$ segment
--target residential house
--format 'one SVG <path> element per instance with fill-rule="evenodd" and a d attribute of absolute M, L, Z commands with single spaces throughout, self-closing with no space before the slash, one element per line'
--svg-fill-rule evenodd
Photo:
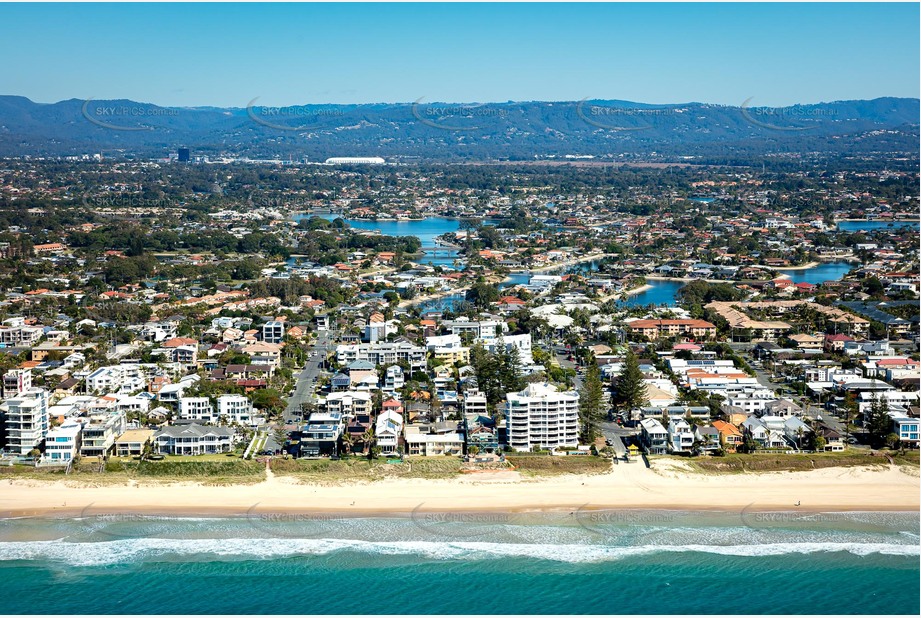
<path fill-rule="evenodd" d="M 204 426 L 193 423 L 163 427 L 156 432 L 153 439 L 155 447 L 158 453 L 174 455 L 195 455 L 221 453 L 232 450 L 235 439 L 235 433 L 231 428 L 216 426 Z"/>
<path fill-rule="evenodd" d="M 403 428 L 403 418 L 402 414 L 391 410 L 384 410 L 378 415 L 375 425 L 375 434 L 377 445 L 381 449 L 381 453 L 385 455 L 392 455 L 397 451 Z"/>
<path fill-rule="evenodd" d="M 42 457 L 42 463 L 51 463 L 66 464 L 76 458 L 80 450 L 82 427 L 76 420 L 67 419 L 63 424 L 48 431 L 45 443 L 45 451 Z"/>
<path fill-rule="evenodd" d="M 640 420 L 641 440 L 650 454 L 666 454 L 669 447 L 669 433 L 659 421 L 651 418 Z"/>
<path fill-rule="evenodd" d="M 719 434 L 720 443 L 726 452 L 734 452 L 743 444 L 744 440 L 742 432 L 734 425 L 721 420 L 715 420 L 712 424 Z"/>

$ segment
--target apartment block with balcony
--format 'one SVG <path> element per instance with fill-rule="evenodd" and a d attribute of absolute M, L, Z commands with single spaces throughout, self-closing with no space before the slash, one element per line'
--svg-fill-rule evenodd
<path fill-rule="evenodd" d="M 182 397 L 179 399 L 178 414 L 178 418 L 200 421 L 207 423 L 214 423 L 218 420 L 209 397 Z"/>
<path fill-rule="evenodd" d="M 127 427 L 127 421 L 124 412 L 114 411 L 91 416 L 88 422 L 84 424 L 82 434 L 81 455 L 85 457 L 106 457 L 113 452 L 116 438 L 123 434 Z"/>
<path fill-rule="evenodd" d="M 9 399 L 17 396 L 21 393 L 32 388 L 32 380 L 31 369 L 12 369 L 3 375 L 3 399 Z"/>
<path fill-rule="evenodd" d="M 521 392 L 506 394 L 506 412 L 509 444 L 513 449 L 521 451 L 530 451 L 534 449 L 551 449 L 578 446 L 578 416 L 579 394 L 573 391 L 561 392 L 548 383 L 532 383 Z"/>
<path fill-rule="evenodd" d="M 217 397 L 218 411 L 218 417 L 226 422 L 237 423 L 242 425 L 253 426 L 260 424 L 264 419 L 255 417 L 252 402 L 246 397 L 242 395 L 230 394 L 224 394 Z"/>
<path fill-rule="evenodd" d="M 0 408 L 0 414 L 4 419 L 4 423 L 6 435 L 6 445 L 4 449 L 8 453 L 19 456 L 27 456 L 33 449 L 38 448 L 45 439 L 49 429 L 48 402 L 48 392 L 41 388 L 31 388 L 6 401 Z"/>

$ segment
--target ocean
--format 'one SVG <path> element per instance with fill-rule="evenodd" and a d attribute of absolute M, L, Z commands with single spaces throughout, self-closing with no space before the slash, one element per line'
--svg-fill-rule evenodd
<path fill-rule="evenodd" d="M 919 609 L 919 521 L 916 513 L 733 513 L 661 511 L 578 511 L 556 514 L 413 514 L 397 517 L 339 518 L 332 516 L 250 512 L 236 518 L 191 518 L 124 516 L 88 512 L 76 519 L 0 519 L 0 613 L 196 614 L 231 613 L 274 614 L 621 614 L 873 614 L 917 614 Z"/>

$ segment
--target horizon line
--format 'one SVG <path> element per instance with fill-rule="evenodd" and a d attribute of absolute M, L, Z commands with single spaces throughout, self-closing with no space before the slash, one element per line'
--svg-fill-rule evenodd
<path fill-rule="evenodd" d="M 825 105 L 854 102 L 869 102 L 885 99 L 898 99 L 910 101 L 921 101 L 918 97 L 904 97 L 887 95 L 870 98 L 854 99 L 840 99 L 805 103 L 801 102 L 785 105 L 747 104 L 755 97 L 748 97 L 739 104 L 734 104 L 694 101 L 663 103 L 652 103 L 622 99 L 596 98 L 589 98 L 562 100 L 543 100 L 539 99 L 494 101 L 422 101 L 425 97 L 409 101 L 380 101 L 363 103 L 347 102 L 316 102 L 275 105 L 264 104 L 256 105 L 251 104 L 257 99 L 252 99 L 249 105 L 241 106 L 225 106 L 213 104 L 187 105 L 166 105 L 124 97 L 115 99 L 111 98 L 87 98 L 73 97 L 52 102 L 36 101 L 25 95 L 13 94 L 2 94 L 0 96 L 22 98 L 36 105 L 55 105 L 72 101 L 86 102 L 91 101 L 103 102 L 124 100 L 165 109 L 215 109 L 244 111 L 253 108 L 284 108 L 314 106 L 338 106 L 421 105 L 492 106 L 529 104 L 576 104 L 590 102 L 613 102 L 654 107 L 676 107 L 688 105 L 702 105 L 731 108 L 763 108 L 782 109 L 791 107 Z"/>

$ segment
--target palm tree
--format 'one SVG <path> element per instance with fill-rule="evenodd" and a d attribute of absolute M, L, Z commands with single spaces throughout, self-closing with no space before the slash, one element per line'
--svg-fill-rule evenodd
<path fill-rule="evenodd" d="M 364 453 L 369 452 L 373 442 L 375 433 L 373 424 L 368 427 L 361 436 L 360 440 L 364 445 Z"/>
<path fill-rule="evenodd" d="M 351 454 L 356 440 L 355 436 L 346 428 L 346 431 L 341 435 L 341 439 L 344 446 L 343 452 Z"/>

